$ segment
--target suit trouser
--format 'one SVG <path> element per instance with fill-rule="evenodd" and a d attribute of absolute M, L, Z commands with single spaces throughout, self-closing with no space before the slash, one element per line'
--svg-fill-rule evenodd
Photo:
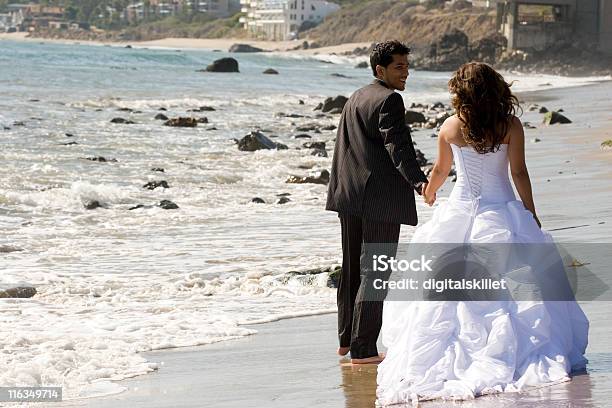
<path fill-rule="evenodd" d="M 395 248 L 387 251 L 387 256 L 395 256 L 396 245 L 399 239 L 400 224 L 381 223 L 346 214 L 340 214 L 343 256 L 342 271 L 339 278 L 337 294 L 339 343 L 341 347 L 350 347 L 351 358 L 364 358 L 378 355 L 376 343 L 382 324 L 382 312 L 383 304 L 382 300 L 365 300 L 373 298 L 368 293 L 374 277 L 368 266 L 372 264 L 371 256 L 368 252 L 368 243 L 386 243 L 395 244 L 387 247 Z"/>

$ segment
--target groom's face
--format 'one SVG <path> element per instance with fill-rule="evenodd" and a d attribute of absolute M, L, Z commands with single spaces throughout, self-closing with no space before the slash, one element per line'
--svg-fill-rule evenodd
<path fill-rule="evenodd" d="M 386 67 L 378 66 L 377 72 L 379 73 L 379 77 L 391 88 L 402 91 L 405 89 L 406 81 L 409 74 L 408 71 L 409 66 L 408 55 L 393 54 L 393 61 Z"/>

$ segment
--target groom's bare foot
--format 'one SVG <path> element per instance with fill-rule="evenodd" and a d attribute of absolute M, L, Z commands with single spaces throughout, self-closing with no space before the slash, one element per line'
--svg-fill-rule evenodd
<path fill-rule="evenodd" d="M 345 356 L 350 351 L 350 347 L 339 347 L 337 351 L 337 354 L 341 356 Z"/>
<path fill-rule="evenodd" d="M 379 355 L 365 358 L 357 359 L 351 359 L 351 363 L 354 364 L 377 364 L 383 361 L 385 357 L 385 353 L 379 353 Z"/>

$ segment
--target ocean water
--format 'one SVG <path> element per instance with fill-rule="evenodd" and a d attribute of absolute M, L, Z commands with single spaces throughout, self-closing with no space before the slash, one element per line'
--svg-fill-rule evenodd
<path fill-rule="evenodd" d="M 313 141 L 326 141 L 329 158 L 313 157 L 296 137 L 296 126 L 307 123 L 337 124 L 338 115 L 315 118 L 313 108 L 327 96 L 347 95 L 372 80 L 369 70 L 354 68 L 359 59 L 334 56 L 297 57 L 271 53 L 233 55 L 240 61 L 240 74 L 219 74 L 196 72 L 226 53 L 199 50 L 148 49 L 0 41 L 0 286 L 24 281 L 37 286 L 38 294 L 32 299 L 0 299 L 0 385 L 62 385 L 65 399 L 100 395 L 122 391 L 113 381 L 160 369 L 137 353 L 148 350 L 205 344 L 257 334 L 243 325 L 335 311 L 335 290 L 327 288 L 327 274 L 297 275 L 288 272 L 337 265 L 340 261 L 339 225 L 335 214 L 324 211 L 326 185 L 284 183 L 288 175 L 308 175 L 330 167 L 335 131 L 310 132 Z M 403 95 L 406 102 L 449 102 L 445 87 L 450 73 L 412 72 L 407 90 Z M 257 128 L 290 147 L 286 151 L 239 152 L 233 140 Z M 600 78 L 565 78 L 507 74 L 519 91 L 584 84 Z M 170 128 L 153 118 L 164 107 L 166 116 L 206 116 L 210 121 L 195 128 Z M 435 157 L 435 140 L 424 129 L 413 136 L 427 157 Z M 144 183 L 165 179 L 171 188 L 146 190 Z M 181 208 L 166 211 L 154 205 L 164 199 L 172 200 Z M 426 220 L 432 210 L 418 202 L 419 216 Z M 97 200 L 105 207 L 87 211 L 85 202 Z M 135 121 L 132 125 L 109 123 L 115 116 Z M 84 159 L 98 155 L 118 161 L 102 163 Z M 207 105 L 216 111 L 192 113 L 187 110 Z M 274 204 L 282 193 L 289 193 L 290 203 Z M 280 71 L 280 76 L 260 74 L 269 66 Z M 301 114 L 304 118 L 279 117 L 278 112 Z M 267 204 L 251 204 L 252 197 L 262 197 Z M 150 207 L 128 210 L 139 203 Z M 166 172 L 151 171 L 158 166 Z"/>

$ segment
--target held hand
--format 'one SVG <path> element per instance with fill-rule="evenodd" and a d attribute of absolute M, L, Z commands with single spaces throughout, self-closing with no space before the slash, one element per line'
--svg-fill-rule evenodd
<path fill-rule="evenodd" d="M 422 189 L 423 193 L 423 197 L 426 204 L 427 204 L 431 207 L 434 203 L 436 200 L 436 192 L 432 193 L 430 187 L 429 189 L 429 184 L 424 184 Z"/>

